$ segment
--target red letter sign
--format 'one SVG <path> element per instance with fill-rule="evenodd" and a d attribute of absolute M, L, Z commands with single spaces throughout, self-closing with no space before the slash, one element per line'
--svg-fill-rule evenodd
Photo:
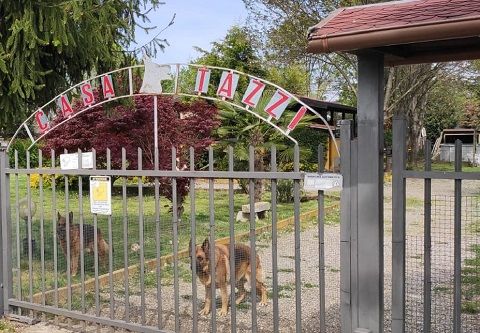
<path fill-rule="evenodd" d="M 307 110 L 308 109 L 304 106 L 302 106 L 298 111 L 292 120 L 287 127 L 290 131 L 294 130 L 297 125 L 305 114 Z"/>
<path fill-rule="evenodd" d="M 35 118 L 39 128 L 40 133 L 42 134 L 46 132 L 49 127 L 49 122 L 47 117 L 44 112 L 40 109 L 39 109 L 35 115 Z"/>
<path fill-rule="evenodd" d="M 238 83 L 239 75 L 232 72 L 223 71 L 218 90 L 217 91 L 217 95 L 223 97 L 227 98 L 232 99 Z"/>
<path fill-rule="evenodd" d="M 205 68 L 199 68 L 197 72 L 195 87 L 195 92 L 202 93 L 207 93 L 210 77 L 211 72 L 209 69 Z"/>
<path fill-rule="evenodd" d="M 290 96 L 286 93 L 280 90 L 277 90 L 270 101 L 269 102 L 265 109 L 265 113 L 266 112 L 271 116 L 276 119 L 279 119 L 288 105 L 288 104 L 290 100 Z"/>
<path fill-rule="evenodd" d="M 251 79 L 246 91 L 242 99 L 242 103 L 246 104 L 248 106 L 252 107 L 256 107 L 265 87 L 264 83 L 257 79 Z"/>
<path fill-rule="evenodd" d="M 115 96 L 111 75 L 104 75 L 101 80 L 102 84 L 103 92 L 103 96 L 106 100 Z"/>
<path fill-rule="evenodd" d="M 91 84 L 87 82 L 80 87 L 81 91 L 82 98 L 84 106 L 89 106 L 93 104 L 95 100 L 94 101 L 94 96 L 92 90 Z"/>
<path fill-rule="evenodd" d="M 64 117 L 66 118 L 72 114 L 74 113 L 67 96 L 65 95 L 61 95 L 59 99 L 60 100 L 57 100 L 58 105 Z"/>

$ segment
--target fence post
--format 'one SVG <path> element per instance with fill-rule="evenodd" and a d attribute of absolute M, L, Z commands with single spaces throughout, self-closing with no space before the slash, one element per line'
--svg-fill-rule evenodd
<path fill-rule="evenodd" d="M 8 300 L 12 295 L 12 288 L 11 251 L 11 230 L 10 217 L 9 196 L 10 198 L 9 189 L 10 189 L 9 176 L 6 172 L 6 169 L 8 165 L 8 157 L 6 149 L 7 147 L 6 142 L 0 137 L 0 217 L 1 221 L 0 232 L 0 239 L 2 254 L 0 257 L 0 266 L 2 270 L 1 277 L 0 294 L 0 317 L 8 313 Z"/>
<path fill-rule="evenodd" d="M 340 147 L 341 153 L 341 160 L 340 165 L 343 178 L 343 187 L 341 193 L 341 199 L 340 252 L 340 298 L 341 306 L 340 310 L 341 314 L 341 333 L 352 333 L 352 305 L 351 278 L 351 197 L 352 192 L 351 173 L 351 120 L 340 120 L 340 133 L 341 143 Z"/>
<path fill-rule="evenodd" d="M 392 175 L 392 333 L 401 333 L 405 332 L 405 272 L 406 265 L 405 256 L 406 221 L 405 208 L 406 210 L 406 183 L 403 175 L 406 165 L 406 118 L 403 116 L 395 116 L 393 119 Z"/>

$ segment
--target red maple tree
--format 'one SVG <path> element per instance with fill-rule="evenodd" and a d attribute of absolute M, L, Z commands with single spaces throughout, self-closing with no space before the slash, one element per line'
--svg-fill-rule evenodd
<path fill-rule="evenodd" d="M 142 148 L 142 170 L 154 169 L 154 96 L 134 96 L 130 102 L 125 103 L 113 102 L 98 106 L 74 117 L 57 128 L 47 134 L 43 148 L 47 155 L 52 148 L 58 155 L 66 150 L 71 154 L 79 150 L 88 151 L 95 148 L 97 167 L 102 168 L 106 166 L 106 150 L 110 148 L 112 169 L 122 169 L 122 147 L 126 149 L 127 169 L 138 169 L 138 148 Z M 172 170 L 171 147 L 177 148 L 177 168 L 183 169 L 187 164 L 189 148 L 194 147 L 196 162 L 205 150 L 213 141 L 212 132 L 219 124 L 216 107 L 203 100 L 183 101 L 176 97 L 168 96 L 158 96 L 158 126 L 159 170 Z M 188 192 L 188 179 L 180 178 L 176 180 L 179 207 L 181 207 L 184 198 Z M 160 183 L 161 193 L 171 200 L 172 195 L 171 179 L 161 178 Z M 84 108 L 81 101 L 75 100 L 72 105 L 75 113 Z M 53 126 L 64 120 L 61 114 L 53 122 Z M 98 89 L 95 93 L 97 99 L 99 93 Z"/>

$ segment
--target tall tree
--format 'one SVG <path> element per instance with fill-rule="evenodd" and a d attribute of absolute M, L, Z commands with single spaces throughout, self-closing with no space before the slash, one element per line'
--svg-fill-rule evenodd
<path fill-rule="evenodd" d="M 357 91 L 357 66 L 355 57 L 349 54 L 341 53 L 317 55 L 305 53 L 306 41 L 305 34 L 309 27 L 316 24 L 336 8 L 340 7 L 385 2 L 381 0 L 324 0 L 320 1 L 304 0 L 243 0 L 251 15 L 251 22 L 255 26 L 258 35 L 264 36 L 263 42 L 264 52 L 274 62 L 280 64 L 292 62 L 301 62 L 310 72 L 310 95 L 319 98 L 336 96 L 340 102 L 350 105 L 356 105 Z M 452 67 L 457 71 L 457 75 L 462 75 L 462 67 L 443 64 L 423 64 L 419 65 L 403 66 L 386 69 L 385 92 L 384 106 L 386 123 L 388 129 L 393 114 L 403 114 L 407 116 L 409 132 L 408 143 L 415 153 L 421 149 L 420 131 L 423 126 L 424 116 L 427 109 L 427 98 L 436 96 L 428 94 L 439 78 L 452 72 Z"/>
<path fill-rule="evenodd" d="M 285 143 L 283 135 L 279 133 L 271 126 L 253 115 L 224 103 L 218 103 L 221 125 L 217 132 L 221 149 L 235 141 L 235 156 L 237 160 L 243 167 L 248 168 L 248 146 L 255 146 L 255 154 L 254 163 L 256 171 L 263 171 L 267 168 L 265 162 L 269 146 L 274 143 L 279 151 L 279 158 L 284 160 L 289 158 L 293 160 L 293 146 Z M 244 27 L 233 26 L 222 41 L 213 43 L 212 50 L 203 54 L 196 62 L 207 65 L 236 69 L 245 73 L 269 79 L 280 85 L 287 84 L 298 93 L 303 93 L 305 89 L 301 82 L 303 72 L 294 66 L 285 66 L 279 69 L 273 69 L 265 65 L 257 47 L 258 41 L 249 30 Z M 263 185 L 259 178 L 255 183 L 255 201 L 262 201 Z M 253 112 L 262 113 L 269 100 L 262 98 Z M 245 91 L 248 81 L 242 78 L 236 91 Z M 306 117 L 296 128 L 301 128 L 310 118 Z M 280 121 L 285 121 L 292 118 L 284 114 Z M 237 93 L 235 97 L 239 103 L 241 96 Z M 305 150 L 303 156 L 310 156 Z M 213 79 L 212 82 L 218 82 L 218 79 Z"/>
<path fill-rule="evenodd" d="M 8 134 L 14 125 L 18 125 L 34 107 L 45 103 L 74 82 L 80 81 L 85 75 L 94 71 L 101 72 L 111 69 L 129 57 L 122 52 L 134 39 L 135 27 L 148 22 L 148 7 L 155 8 L 161 4 L 160 0 L 67 0 L 63 1 L 47 0 L 2 0 L 0 4 L 0 107 L 0 134 Z"/>

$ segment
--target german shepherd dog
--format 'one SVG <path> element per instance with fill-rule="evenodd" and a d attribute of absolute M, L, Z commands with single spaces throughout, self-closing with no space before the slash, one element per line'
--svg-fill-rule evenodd
<path fill-rule="evenodd" d="M 224 317 L 228 312 L 228 301 L 227 286 L 230 280 L 229 245 L 215 244 L 215 282 L 216 288 L 219 288 L 221 293 L 222 305 L 219 315 Z M 210 313 L 212 304 L 211 295 L 211 290 L 210 259 L 210 243 L 206 238 L 201 246 L 196 246 L 195 253 L 195 257 L 192 261 L 192 266 L 194 260 L 196 265 L 196 273 L 200 281 L 205 287 L 205 301 L 204 308 L 198 313 L 201 315 L 207 315 Z M 244 285 L 247 281 L 251 287 L 251 275 L 252 269 L 250 261 L 251 250 L 249 246 L 241 244 L 235 244 L 234 250 L 235 274 L 236 284 L 239 294 L 236 300 L 236 304 L 240 304 L 245 299 L 246 293 Z M 263 282 L 263 272 L 258 254 L 256 257 L 256 290 L 261 299 L 260 305 L 267 305 L 267 293 L 265 285 Z M 191 256 L 191 242 L 189 252 Z"/>
<path fill-rule="evenodd" d="M 77 275 L 80 252 L 83 249 L 80 249 L 80 224 L 73 224 L 73 212 L 69 212 L 69 232 L 70 258 L 71 256 L 70 265 L 70 271 L 72 276 Z M 65 257 L 67 257 L 67 231 L 66 218 L 57 213 L 57 228 L 56 233 Z M 87 224 L 83 224 L 83 247 L 90 253 L 94 253 L 94 234 L 95 230 L 94 226 Z M 105 267 L 107 264 L 108 252 L 109 246 L 103 237 L 101 231 L 97 227 L 97 243 L 99 259 Z"/>

